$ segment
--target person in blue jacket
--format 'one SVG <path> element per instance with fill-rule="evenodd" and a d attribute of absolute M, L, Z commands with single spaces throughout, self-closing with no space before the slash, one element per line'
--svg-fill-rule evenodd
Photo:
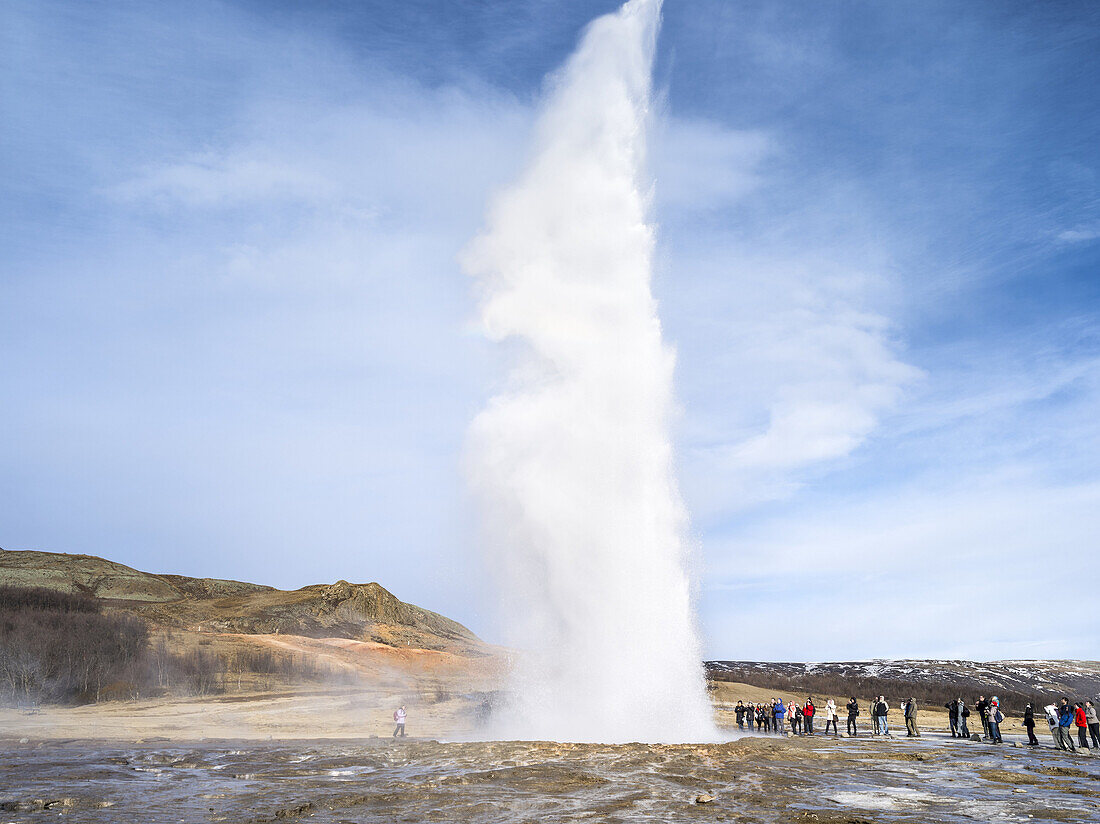
<path fill-rule="evenodd" d="M 987 707 L 988 716 L 987 720 L 988 736 L 991 743 L 1001 744 L 1003 741 L 1000 730 L 1000 723 L 1004 720 L 1004 716 L 999 706 L 999 700 L 995 695 L 990 701 Z"/>
<path fill-rule="evenodd" d="M 1073 724 L 1074 712 L 1072 705 L 1069 705 L 1068 698 L 1064 697 L 1061 700 L 1061 704 L 1058 708 L 1059 722 L 1057 731 L 1059 740 L 1059 746 L 1063 749 L 1068 750 L 1072 752 L 1076 751 L 1070 730 Z"/>
<path fill-rule="evenodd" d="M 782 734 L 784 731 L 784 722 L 786 711 L 785 705 L 783 701 L 777 699 L 773 699 L 773 708 L 775 720 L 775 728 L 778 733 Z"/>

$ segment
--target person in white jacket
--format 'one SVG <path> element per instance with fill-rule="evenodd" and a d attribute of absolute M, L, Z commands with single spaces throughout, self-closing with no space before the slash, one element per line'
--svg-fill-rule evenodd
<path fill-rule="evenodd" d="M 1044 712 L 1052 737 L 1054 740 L 1056 748 L 1065 749 L 1062 743 L 1059 731 L 1059 715 L 1057 706 L 1053 703 L 1044 707 Z"/>
<path fill-rule="evenodd" d="M 825 734 L 828 734 L 831 723 L 834 736 L 838 735 L 837 722 L 837 714 L 836 703 L 831 697 L 826 703 L 826 723 Z"/>

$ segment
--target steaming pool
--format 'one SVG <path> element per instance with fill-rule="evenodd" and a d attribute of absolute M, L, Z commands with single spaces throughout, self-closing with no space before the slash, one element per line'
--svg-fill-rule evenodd
<path fill-rule="evenodd" d="M 932 737 L 911 741 L 745 738 L 722 745 L 605 745 L 516 742 L 442 743 L 430 740 L 149 742 L 134 744 L 75 741 L 8 743 L 0 774 L 0 821 L 126 822 L 504 822 L 663 822 L 672 821 L 815 822 L 1100 821 L 1100 757 L 1064 755 L 1046 746 L 1035 750 L 956 743 Z M 701 792 L 716 797 L 710 804 L 694 803 Z"/>

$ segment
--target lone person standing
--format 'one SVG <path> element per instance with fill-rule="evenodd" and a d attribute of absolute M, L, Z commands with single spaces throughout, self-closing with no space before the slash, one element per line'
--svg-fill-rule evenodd
<path fill-rule="evenodd" d="M 1031 746 L 1037 746 L 1039 742 L 1035 735 L 1035 727 L 1034 710 L 1029 702 L 1025 707 L 1023 723 L 1029 739 L 1028 744 Z"/>
<path fill-rule="evenodd" d="M 393 733 L 393 737 L 406 737 L 405 726 L 407 713 L 404 705 L 402 705 L 393 713 L 393 718 L 396 725 Z"/>
<path fill-rule="evenodd" d="M 847 705 L 848 714 L 847 725 L 847 733 L 852 737 L 857 737 L 857 723 L 856 719 L 860 712 L 856 697 L 852 696 L 850 701 Z"/>
<path fill-rule="evenodd" d="M 904 715 L 907 732 L 907 737 L 919 737 L 920 735 L 916 725 L 916 707 L 914 698 L 911 696 L 904 706 Z"/>

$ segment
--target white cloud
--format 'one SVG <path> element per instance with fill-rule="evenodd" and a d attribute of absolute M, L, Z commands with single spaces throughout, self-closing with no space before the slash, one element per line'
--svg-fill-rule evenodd
<path fill-rule="evenodd" d="M 245 205 L 265 200 L 318 202 L 335 196 L 335 180 L 301 168 L 302 164 L 284 159 L 265 159 L 250 151 L 234 156 L 208 152 L 175 162 L 151 167 L 138 176 L 116 186 L 111 192 L 123 200 L 164 202 L 175 201 L 191 208 Z"/>
<path fill-rule="evenodd" d="M 1088 242 L 1100 238 L 1100 224 L 1084 224 L 1071 229 L 1064 230 L 1057 234 L 1056 239 L 1063 243 L 1073 243 Z"/>
<path fill-rule="evenodd" d="M 1100 482 L 1051 487 L 1032 479 L 1016 477 L 984 481 L 972 478 L 936 489 L 922 483 L 865 495 L 861 500 L 836 501 L 794 517 L 787 511 L 747 530 L 724 546 L 711 546 L 705 613 L 710 656 L 733 658 L 758 656 L 778 660 L 827 660 L 880 657 L 959 657 L 986 660 L 1008 657 L 1096 656 L 1100 618 L 1075 595 L 1075 586 L 1095 574 L 1094 537 L 1100 529 Z M 761 639 L 775 634 L 783 639 L 778 648 Z"/>
<path fill-rule="evenodd" d="M 922 373 L 902 360 L 888 319 L 873 309 L 882 280 L 861 274 L 854 261 L 850 270 L 826 249 L 801 253 L 779 249 L 772 254 L 747 252 L 743 245 L 717 243 L 710 247 L 718 253 L 682 263 L 692 274 L 697 294 L 676 295 L 676 312 L 691 315 L 692 323 L 674 332 L 681 351 L 681 382 L 691 414 L 684 433 L 684 470 L 689 500 L 696 514 L 705 518 L 724 515 L 793 493 L 816 468 L 847 457 L 872 435 L 883 416 L 895 407 L 906 388 L 918 382 Z"/>

